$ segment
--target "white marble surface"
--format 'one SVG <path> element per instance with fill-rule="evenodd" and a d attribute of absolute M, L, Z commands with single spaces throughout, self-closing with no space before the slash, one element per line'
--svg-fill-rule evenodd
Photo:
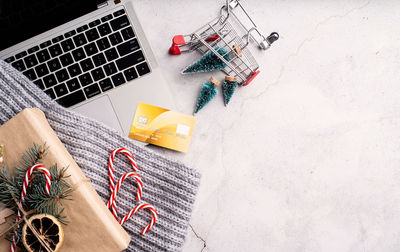
<path fill-rule="evenodd" d="M 355 0 L 351 1 L 242 0 L 244 4 L 265 34 L 276 30 L 282 36 L 268 52 L 262 52 L 252 48 L 261 68 L 261 75 L 248 87 L 239 89 L 228 107 L 224 108 L 222 98 L 215 100 L 198 114 L 196 127 L 189 152 L 185 154 L 161 150 L 159 151 L 202 172 L 202 179 L 187 238 L 183 251 L 352 251 L 400 251 L 400 31 L 400 2 L 392 0 L 382 1 Z M 181 76 L 178 71 L 194 60 L 194 55 L 168 56 L 167 51 L 173 34 L 189 33 L 216 16 L 223 0 L 184 1 L 136 0 L 135 5 L 159 62 L 167 71 L 172 90 L 181 112 L 191 113 L 201 85 L 210 75 Z"/>

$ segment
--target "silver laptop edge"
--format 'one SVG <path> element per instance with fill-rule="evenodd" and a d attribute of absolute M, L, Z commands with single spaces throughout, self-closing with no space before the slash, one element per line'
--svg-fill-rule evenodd
<path fill-rule="evenodd" d="M 160 69 L 150 46 L 143 31 L 131 1 L 122 1 L 118 5 L 111 1 L 107 1 L 97 10 L 34 37 L 4 50 L 0 52 L 0 58 L 4 59 L 21 51 L 26 50 L 45 41 L 67 32 L 91 21 L 95 20 L 122 8 L 124 8 L 129 19 L 132 25 L 137 38 L 145 56 L 146 60 L 150 67 L 151 73 L 142 76 L 87 100 L 70 108 L 88 116 L 98 120 L 128 136 L 138 102 L 142 102 L 170 109 L 175 109 L 175 105 L 170 90 Z"/>

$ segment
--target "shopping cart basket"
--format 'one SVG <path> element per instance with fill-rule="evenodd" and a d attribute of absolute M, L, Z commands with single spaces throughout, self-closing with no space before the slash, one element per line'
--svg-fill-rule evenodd
<path fill-rule="evenodd" d="M 182 53 L 196 51 L 203 55 L 209 52 L 214 53 L 226 66 L 222 71 L 227 75 L 236 77 L 240 86 L 246 86 L 260 73 L 259 66 L 249 49 L 249 45 L 253 42 L 257 44 L 260 49 L 267 50 L 275 41 L 279 39 L 279 33 L 273 32 L 267 37 L 263 36 L 255 24 L 242 5 L 238 0 L 227 0 L 225 5 L 221 8 L 219 16 L 189 35 L 177 35 L 173 37 L 169 53 L 173 55 L 178 55 Z M 250 22 L 251 26 L 247 27 L 236 12 L 237 9 L 240 9 Z M 222 47 L 226 53 L 222 55 L 215 50 Z M 229 54 L 229 57 L 223 57 Z"/>

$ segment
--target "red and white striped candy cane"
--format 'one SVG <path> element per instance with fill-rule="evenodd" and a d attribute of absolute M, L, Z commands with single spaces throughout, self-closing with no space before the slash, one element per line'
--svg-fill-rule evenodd
<path fill-rule="evenodd" d="M 20 203 L 22 206 L 25 200 L 27 188 L 29 184 L 32 175 L 35 170 L 37 170 L 43 172 L 45 176 L 46 182 L 45 191 L 48 195 L 50 192 L 51 181 L 51 177 L 50 173 L 48 169 L 42 165 L 38 164 L 33 166 L 28 169 L 25 175 L 23 186 L 20 199 Z M 15 252 L 16 246 L 16 237 L 17 231 L 15 231 L 13 236 L 13 240 L 11 244 L 10 251 L 11 252 Z M 21 217 L 21 213 L 18 209 L 18 215 L 16 219 L 16 222 L 20 221 Z"/>
<path fill-rule="evenodd" d="M 136 198 L 138 201 L 141 199 L 143 183 L 139 175 L 133 172 L 128 172 L 123 175 L 118 181 L 117 185 L 115 185 L 114 170 L 113 164 L 116 154 L 120 152 L 127 156 L 131 164 L 134 171 L 136 172 L 139 170 L 135 160 L 133 156 L 131 155 L 129 151 L 124 148 L 117 148 L 111 152 L 109 159 L 109 182 L 110 186 L 111 194 L 110 198 L 106 206 L 111 209 L 114 216 L 119 222 L 122 226 L 130 217 L 138 211 L 142 209 L 147 209 L 152 212 L 152 219 L 148 226 L 143 229 L 141 233 L 144 234 L 154 225 L 157 219 L 157 213 L 156 209 L 152 206 L 148 204 L 141 204 L 135 207 L 127 214 L 120 220 L 118 220 L 117 210 L 116 203 L 116 196 L 124 180 L 128 177 L 134 177 L 138 184 L 138 190 Z"/>
<path fill-rule="evenodd" d="M 114 150 L 113 150 L 110 155 L 109 158 L 109 164 L 108 162 L 109 170 L 109 180 L 111 191 L 115 190 L 114 189 L 114 185 L 115 181 L 114 176 L 114 167 L 113 165 L 116 154 L 121 153 L 126 155 L 129 160 L 130 163 L 134 171 L 137 172 L 139 169 L 136 163 L 135 159 L 129 151 L 124 148 L 118 148 Z"/>
<path fill-rule="evenodd" d="M 137 193 L 136 198 L 138 201 L 141 199 L 143 183 L 139 175 L 133 172 L 127 172 L 119 179 L 117 184 L 112 192 L 109 200 L 107 206 L 109 208 L 111 207 L 112 212 L 115 218 L 118 220 L 116 202 L 116 196 L 119 191 L 122 184 L 126 178 L 131 177 L 132 177 L 137 181 L 138 185 L 138 189 Z"/>
<path fill-rule="evenodd" d="M 138 211 L 142 209 L 147 209 L 152 213 L 152 217 L 151 222 L 140 232 L 143 234 L 144 234 L 154 225 L 157 220 L 157 212 L 155 208 L 149 204 L 144 204 L 141 204 L 133 208 L 129 213 L 124 216 L 125 217 L 118 222 L 121 224 L 121 225 L 125 223 L 130 217 Z"/>

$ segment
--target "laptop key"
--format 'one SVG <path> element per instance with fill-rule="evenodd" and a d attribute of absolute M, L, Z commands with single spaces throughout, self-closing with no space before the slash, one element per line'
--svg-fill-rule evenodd
<path fill-rule="evenodd" d="M 92 58 L 93 62 L 95 65 L 97 67 L 106 63 L 106 61 L 105 57 L 103 53 L 101 53 L 94 55 Z"/>
<path fill-rule="evenodd" d="M 84 92 L 85 92 L 87 98 L 90 98 L 95 96 L 101 93 L 100 89 L 97 83 L 94 84 L 84 88 Z"/>
<path fill-rule="evenodd" d="M 14 61 L 16 59 L 14 58 L 16 57 L 12 56 L 10 57 L 6 59 L 5 58 L 5 62 L 10 63 Z"/>
<path fill-rule="evenodd" d="M 82 90 L 79 90 L 75 92 L 67 95 L 57 100 L 56 101 L 61 105 L 65 107 L 70 107 L 83 101 L 86 99 L 84 94 Z"/>
<path fill-rule="evenodd" d="M 46 50 L 48 49 L 43 49 L 45 50 L 42 50 L 37 53 L 36 54 L 37 57 L 40 63 L 41 63 L 50 59 L 50 55 L 48 51 Z"/>
<path fill-rule="evenodd" d="M 68 79 L 69 79 L 69 77 L 66 69 L 62 69 L 58 71 L 55 74 L 57 78 L 58 82 L 62 82 Z"/>
<path fill-rule="evenodd" d="M 45 93 L 53 99 L 57 98 L 56 97 L 54 92 L 53 89 L 47 89 L 49 90 L 45 90 Z"/>
<path fill-rule="evenodd" d="M 97 81 L 104 78 L 105 76 L 104 72 L 101 67 L 96 69 L 95 69 L 91 71 L 92 76 L 94 81 Z"/>
<path fill-rule="evenodd" d="M 79 77 L 80 84 L 83 86 L 86 86 L 94 82 L 93 81 L 93 80 L 89 73 L 86 73 L 80 76 Z"/>
<path fill-rule="evenodd" d="M 11 65 L 16 69 L 19 71 L 24 71 L 26 68 L 24 64 L 23 60 L 20 60 L 13 62 Z"/>
<path fill-rule="evenodd" d="M 44 48 L 47 47 L 53 43 L 49 40 L 49 41 L 44 42 L 39 45 L 42 50 Z"/>
<path fill-rule="evenodd" d="M 89 56 L 96 54 L 98 51 L 98 50 L 95 43 L 93 42 L 89 44 L 84 46 L 85 51 L 88 57 Z"/>
<path fill-rule="evenodd" d="M 44 85 L 45 83 L 46 88 L 49 88 L 57 84 L 57 81 L 54 75 L 55 74 L 51 74 L 46 76 L 43 78 Z"/>
<path fill-rule="evenodd" d="M 123 35 L 124 40 L 127 40 L 132 38 L 135 37 L 134 31 L 133 31 L 132 27 L 127 27 L 129 28 L 126 28 L 122 30 L 121 31 L 122 37 Z"/>
<path fill-rule="evenodd" d="M 77 78 L 73 78 L 75 79 L 72 79 L 66 82 L 67 85 L 70 92 L 72 92 L 80 88 L 81 87 Z"/>
<path fill-rule="evenodd" d="M 86 25 L 84 25 L 82 26 L 78 28 L 77 27 L 77 32 L 82 32 L 88 29 L 89 27 Z"/>
<path fill-rule="evenodd" d="M 62 54 L 62 50 L 59 44 L 55 44 L 55 45 L 49 47 L 48 49 L 50 53 L 50 54 L 52 57 L 56 57 Z"/>
<path fill-rule="evenodd" d="M 76 46 L 78 47 L 83 45 L 87 43 L 87 42 L 86 38 L 84 34 L 79 34 L 75 36 L 74 35 L 73 39 L 75 43 Z"/>
<path fill-rule="evenodd" d="M 29 78 L 29 79 L 33 81 L 33 79 L 34 81 L 37 77 L 34 70 L 32 69 L 30 69 L 24 72 L 22 73 Z"/>
<path fill-rule="evenodd" d="M 122 73 L 117 73 L 119 74 L 114 75 L 111 77 L 113 82 L 114 86 L 118 86 L 124 84 L 126 82 L 124 78 Z"/>
<path fill-rule="evenodd" d="M 82 73 L 81 69 L 80 68 L 78 63 L 72 65 L 67 68 L 69 73 L 71 77 L 74 77 Z"/>
<path fill-rule="evenodd" d="M 96 41 L 98 47 L 100 51 L 102 51 L 110 47 L 111 46 L 106 36 L 105 38 L 103 38 L 99 40 Z"/>
<path fill-rule="evenodd" d="M 36 67 L 35 66 L 35 70 L 39 78 L 48 74 L 49 72 L 49 71 L 45 63 L 44 63 L 40 65 Z"/>
<path fill-rule="evenodd" d="M 105 22 L 112 19 L 114 17 L 110 14 L 108 15 L 107 15 L 101 18 L 101 21 L 104 22 Z"/>
<path fill-rule="evenodd" d="M 74 62 L 72 57 L 70 53 L 66 53 L 68 54 L 65 54 L 61 56 L 60 57 L 61 64 L 65 67 L 73 63 Z"/>
<path fill-rule="evenodd" d="M 101 36 L 104 36 L 112 32 L 109 24 L 107 23 L 105 23 L 97 27 L 98 30 Z"/>
<path fill-rule="evenodd" d="M 85 33 L 88 40 L 90 42 L 99 38 L 99 35 L 96 28 L 94 28 L 92 29 L 85 32 Z"/>
<path fill-rule="evenodd" d="M 28 52 L 25 51 L 21 52 L 15 55 L 16 59 L 19 59 L 27 55 L 27 53 Z"/>
<path fill-rule="evenodd" d="M 124 74 L 127 81 L 133 80 L 134 79 L 138 77 L 138 74 L 136 72 L 135 67 L 131 67 L 133 68 L 130 68 L 124 71 Z"/>
<path fill-rule="evenodd" d="M 67 52 L 75 48 L 74 44 L 72 40 L 73 39 L 68 39 L 62 42 L 61 43 L 62 49 L 65 51 L 63 52 Z"/>
<path fill-rule="evenodd" d="M 133 39 L 117 46 L 117 49 L 121 57 L 127 54 L 135 51 L 140 48 L 140 47 L 136 39 Z"/>
<path fill-rule="evenodd" d="M 145 62 L 142 63 L 136 66 L 137 71 L 139 74 L 141 76 L 150 72 L 150 70 L 147 63 Z"/>
<path fill-rule="evenodd" d="M 43 90 L 44 88 L 45 90 L 45 87 L 43 81 L 41 79 L 37 79 L 39 80 L 34 81 L 34 85 L 35 83 L 39 88 Z"/>
<path fill-rule="evenodd" d="M 89 58 L 87 59 L 86 59 L 80 62 L 80 65 L 83 72 L 85 72 L 94 68 L 94 66 L 91 59 Z"/>
<path fill-rule="evenodd" d="M 89 23 L 89 27 L 91 27 L 91 28 L 96 26 L 100 24 L 101 23 L 99 19 L 95 20 Z"/>
<path fill-rule="evenodd" d="M 59 42 L 64 39 L 64 36 L 62 35 L 60 35 L 52 39 L 52 42 L 55 43 Z"/>
<path fill-rule="evenodd" d="M 115 48 L 111 48 L 105 51 L 105 55 L 108 61 L 111 61 L 117 58 L 118 58 L 118 54 Z"/>
<path fill-rule="evenodd" d="M 107 75 L 108 76 L 113 74 L 117 72 L 117 69 L 114 62 L 111 62 L 111 63 L 104 65 L 103 68 L 105 72 Z"/>
<path fill-rule="evenodd" d="M 76 31 L 74 30 L 72 30 L 64 34 L 64 37 L 67 38 L 68 38 L 76 34 Z"/>
<path fill-rule="evenodd" d="M 79 48 L 77 49 L 73 51 L 72 50 L 72 54 L 73 56 L 75 61 L 79 61 L 85 58 L 86 56 L 83 49 L 81 48 Z"/>
<path fill-rule="evenodd" d="M 112 82 L 111 82 L 110 78 L 106 78 L 108 79 L 101 80 L 99 83 L 101 90 L 104 92 L 113 88 Z"/>
<path fill-rule="evenodd" d="M 111 42 L 112 45 L 115 45 L 121 43 L 123 40 L 119 32 L 115 32 L 117 33 L 114 33 L 109 36 L 108 37 Z"/>
<path fill-rule="evenodd" d="M 122 9 L 120 10 L 119 10 L 113 13 L 114 17 L 120 16 L 121 15 L 125 13 L 125 11 L 126 10 Z"/>
<path fill-rule="evenodd" d="M 119 70 L 123 70 L 129 67 L 139 63 L 145 60 L 144 56 L 141 50 L 138 51 L 133 53 L 132 53 L 117 60 L 116 59 L 116 63 L 117 65 Z"/>
<path fill-rule="evenodd" d="M 35 55 L 30 55 L 24 58 L 24 60 L 25 64 L 27 67 L 28 68 L 32 67 L 38 64 L 38 62 Z"/>
<path fill-rule="evenodd" d="M 62 96 L 68 93 L 68 91 L 66 86 L 63 82 L 62 84 L 60 84 L 54 87 L 55 92 L 58 97 Z"/>
<path fill-rule="evenodd" d="M 126 15 L 125 15 L 110 21 L 111 26 L 114 32 L 120 29 L 129 25 L 130 24 L 128 19 Z"/>
<path fill-rule="evenodd" d="M 50 71 L 53 72 L 61 68 L 61 66 L 60 62 L 58 58 L 54 58 L 56 59 L 53 59 L 47 62 L 48 66 Z"/>
<path fill-rule="evenodd" d="M 35 46 L 33 47 L 29 49 L 28 50 L 29 55 L 30 54 L 35 52 L 39 50 L 39 46 Z"/>

